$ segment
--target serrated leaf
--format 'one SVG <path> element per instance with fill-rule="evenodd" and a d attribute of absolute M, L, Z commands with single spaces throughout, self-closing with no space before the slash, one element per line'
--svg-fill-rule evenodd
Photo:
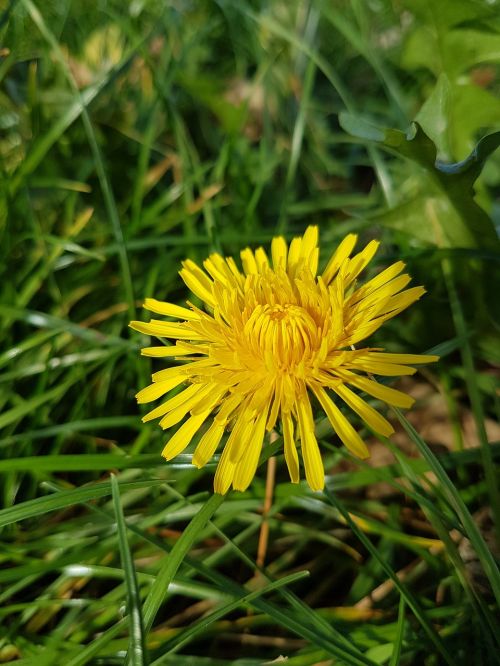
<path fill-rule="evenodd" d="M 375 141 L 390 151 L 413 162 L 424 169 L 424 191 L 417 200 L 420 210 L 418 214 L 412 204 L 408 204 L 410 211 L 394 210 L 376 218 L 380 223 L 409 230 L 418 237 L 425 235 L 427 240 L 441 247 L 498 247 L 498 239 L 492 222 L 486 213 L 474 200 L 473 184 L 480 174 L 486 160 L 500 143 L 495 134 L 483 138 L 466 160 L 455 165 L 445 165 L 441 162 L 436 162 L 436 147 L 418 123 L 412 123 L 407 133 L 394 129 L 378 127 L 362 118 L 341 112 L 339 122 L 344 129 L 355 136 L 371 142 Z M 404 212 L 411 216 L 402 215 L 400 223 L 394 216 Z M 427 237 L 429 229 L 431 234 Z"/>

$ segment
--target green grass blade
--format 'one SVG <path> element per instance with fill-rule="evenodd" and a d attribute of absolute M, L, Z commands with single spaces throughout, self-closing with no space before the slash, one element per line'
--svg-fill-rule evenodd
<path fill-rule="evenodd" d="M 303 638 L 315 646 L 323 648 L 327 654 L 336 657 L 349 666 L 376 666 L 374 662 L 364 655 L 343 636 L 337 636 L 337 632 L 329 626 L 319 629 L 315 623 L 305 622 L 303 614 L 297 613 L 292 610 L 279 608 L 274 604 L 257 597 L 250 602 L 255 609 L 268 615 L 279 625 L 291 633 Z M 233 580 L 198 560 L 186 555 L 183 562 L 222 590 L 238 599 L 247 595 L 248 591 Z M 140 536 L 146 541 L 156 545 L 170 557 L 175 547 L 170 548 L 162 541 L 156 539 L 141 529 L 129 524 L 127 528 Z M 112 522 L 113 518 L 104 511 L 96 507 L 89 507 L 95 512 L 105 517 Z M 284 592 L 282 588 L 277 592 Z"/>
<path fill-rule="evenodd" d="M 30 518 L 42 515 L 48 512 L 67 507 L 71 505 L 88 501 L 111 495 L 111 487 L 110 482 L 104 482 L 85 487 L 68 490 L 63 490 L 51 495 L 26 501 L 0 511 L 0 527 Z M 129 490 L 150 487 L 154 485 L 162 485 L 165 481 L 153 480 L 145 480 L 147 481 L 127 482 L 119 485 L 124 490 Z"/>
<path fill-rule="evenodd" d="M 67 390 L 72 382 L 63 384 L 41 394 L 28 399 L 15 407 L 3 413 L 0 417 L 0 428 L 3 428 L 20 419 L 26 415 L 31 413 L 42 405 L 63 395 Z"/>
<path fill-rule="evenodd" d="M 401 424 L 411 439 L 416 445 L 420 453 L 436 476 L 442 490 L 446 495 L 448 500 L 453 507 L 464 528 L 466 535 L 471 542 L 481 562 L 483 568 L 490 582 L 494 594 L 498 604 L 500 604 L 500 572 L 494 558 L 457 489 L 448 476 L 437 458 L 432 452 L 426 443 L 412 425 L 398 409 L 394 410 Z"/>
<path fill-rule="evenodd" d="M 473 583 L 469 580 L 464 562 L 460 556 L 457 546 L 450 534 L 449 524 L 444 523 L 439 511 L 432 502 L 423 504 L 419 502 L 422 509 L 444 545 L 446 553 L 450 561 L 454 565 L 457 576 L 468 598 L 473 605 L 475 614 L 482 627 L 485 637 L 490 638 L 497 642 L 500 648 L 500 624 L 496 621 L 487 604 Z M 419 477 L 415 473 L 402 452 L 388 440 L 386 444 L 390 449 L 400 465 L 405 477 L 417 488 L 421 488 Z"/>
<path fill-rule="evenodd" d="M 263 588 L 250 593 L 230 603 L 224 605 L 208 615 L 202 618 L 174 637 L 170 643 L 165 643 L 163 647 L 166 655 L 178 649 L 193 639 L 197 635 L 208 628 L 211 624 L 242 606 L 249 605 L 251 601 L 280 588 L 289 585 L 298 580 L 301 580 L 309 575 L 307 570 L 286 576 L 279 580 L 269 584 Z M 153 662 L 151 666 L 158 666 L 163 662 L 161 658 Z"/>
<path fill-rule="evenodd" d="M 77 338 L 81 339 L 99 346 L 108 346 L 137 351 L 140 347 L 140 345 L 129 340 L 124 339 L 114 335 L 106 335 L 96 330 L 75 324 L 67 319 L 63 319 L 43 312 L 13 307 L 1 304 L 0 307 L 0 314 L 8 318 L 17 319 L 38 328 L 54 329 L 58 332 L 62 332 L 69 333 Z"/>
<path fill-rule="evenodd" d="M 95 658 L 105 646 L 109 644 L 112 639 L 124 628 L 126 620 L 123 619 L 104 632 L 97 638 L 88 645 L 78 651 L 78 654 L 65 664 L 65 666 L 83 666 Z"/>
<path fill-rule="evenodd" d="M 79 471 L 138 468 L 153 467 L 162 462 L 157 454 L 126 455 L 116 454 L 69 454 L 67 455 L 35 456 L 28 456 L 24 458 L 16 458 L 0 460 L 0 473 L 15 471 L 51 472 L 60 471 Z"/>
<path fill-rule="evenodd" d="M 224 495 L 214 494 L 200 509 L 190 522 L 175 545 L 162 566 L 153 585 L 150 590 L 143 607 L 144 624 L 147 632 L 151 629 L 158 611 L 168 594 L 168 588 L 188 551 L 199 537 L 201 532 L 225 499 Z"/>
<path fill-rule="evenodd" d="M 91 418 L 74 421 L 70 421 L 60 424 L 23 432 L 8 436 L 0 439 L 0 447 L 5 447 L 24 440 L 33 440 L 57 436 L 66 436 L 81 432 L 92 431 L 97 431 L 118 428 L 129 428 L 142 430 L 144 426 L 137 418 L 137 416 L 123 416 Z M 18 467 L 14 467 L 17 469 L 23 469 L 23 462 L 26 458 L 21 459 L 5 460 L 0 462 L 8 465 L 9 463 L 17 460 Z M 56 455 L 53 457 L 49 455 L 42 459 L 52 458 L 54 465 L 60 456 Z M 9 469 L 8 466 L 2 469 Z M 42 458 L 37 457 L 39 461 Z"/>
<path fill-rule="evenodd" d="M 307 113 L 310 102 L 316 71 L 316 65 L 311 58 L 307 64 L 304 76 L 303 87 L 298 111 L 293 131 L 290 156 L 282 198 L 279 217 L 276 229 L 278 234 L 282 234 L 286 231 L 287 215 L 287 211 L 290 197 L 290 193 L 295 177 L 302 148 Z M 316 36 L 319 18 L 318 12 L 313 9 L 310 12 L 305 30 L 305 39 L 309 47 L 314 41 Z"/>
<path fill-rule="evenodd" d="M 126 525 L 121 503 L 119 486 L 116 476 L 111 474 L 111 487 L 116 520 L 119 543 L 122 566 L 124 571 L 127 590 L 127 605 L 129 617 L 129 646 L 125 663 L 134 666 L 147 666 L 148 659 L 145 641 L 141 602 L 141 597 L 134 564 L 128 542 Z"/>
<path fill-rule="evenodd" d="M 463 311 L 453 278 L 451 265 L 449 260 L 443 260 L 443 272 L 449 295 L 452 315 L 457 335 L 462 340 L 461 353 L 465 374 L 466 383 L 475 423 L 480 442 L 484 473 L 487 485 L 491 509 L 496 532 L 497 544 L 500 545 L 500 489 L 493 459 L 492 453 L 485 426 L 485 417 L 481 397 L 476 378 L 476 372 L 470 340 L 467 334 L 468 330 Z"/>
<path fill-rule="evenodd" d="M 452 656 L 445 647 L 442 640 L 433 627 L 426 618 L 424 613 L 414 596 L 400 580 L 392 568 L 380 555 L 371 542 L 351 518 L 348 512 L 343 505 L 333 494 L 328 488 L 325 488 L 325 495 L 330 502 L 340 513 L 353 532 L 373 557 L 380 565 L 384 571 L 392 581 L 412 611 L 426 633 L 445 661 L 450 666 L 454 666 L 454 660 Z"/>
<path fill-rule="evenodd" d="M 400 599 L 398 615 L 397 630 L 396 638 L 393 645 L 393 650 L 390 661 L 389 666 L 399 666 L 400 662 L 401 651 L 403 643 L 405 628 L 405 601 L 402 595 Z"/>

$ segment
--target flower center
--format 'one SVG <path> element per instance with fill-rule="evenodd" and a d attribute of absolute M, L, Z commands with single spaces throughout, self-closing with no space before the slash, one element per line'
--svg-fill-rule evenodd
<path fill-rule="evenodd" d="M 311 353 L 317 349 L 321 341 L 318 326 L 306 309 L 295 304 L 273 305 L 257 305 L 245 328 L 247 334 L 246 338 L 250 348 L 265 364 L 268 370 L 275 371 L 293 371 L 296 366 L 310 357 Z"/>

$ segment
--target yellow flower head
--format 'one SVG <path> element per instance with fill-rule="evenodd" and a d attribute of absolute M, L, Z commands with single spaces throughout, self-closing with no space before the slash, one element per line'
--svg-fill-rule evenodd
<path fill-rule="evenodd" d="M 322 274 L 318 275 L 318 227 L 309 227 L 302 238 L 295 238 L 288 247 L 282 236 L 272 239 L 271 262 L 263 248 L 241 251 L 242 272 L 232 258 L 214 254 L 204 261 L 204 270 L 188 259 L 179 273 L 190 290 L 207 306 L 207 313 L 189 302 L 187 308 L 147 298 L 144 308 L 178 321 L 131 322 L 131 327 L 145 334 L 176 340 L 175 345 L 144 348 L 143 355 L 172 358 L 184 362 L 152 374 L 153 383 L 136 394 L 139 404 L 155 400 L 184 385 L 144 417 L 143 421 L 159 418 L 162 429 L 171 428 L 188 417 L 167 442 L 162 454 L 168 461 L 183 451 L 203 426 L 204 430 L 191 462 L 201 468 L 213 456 L 226 430 L 230 432 L 216 471 L 214 491 L 225 494 L 232 485 L 235 490 L 246 490 L 255 474 L 266 430 L 271 432 L 279 421 L 283 437 L 285 458 L 292 482 L 299 482 L 298 439 L 307 480 L 313 491 L 324 488 L 324 469 L 316 438 L 311 398 L 315 396 L 340 439 L 351 452 L 363 459 L 369 455 L 366 445 L 334 401 L 338 396 L 376 432 L 388 437 L 394 430 L 388 421 L 356 393 L 357 389 L 396 407 L 411 407 L 412 397 L 374 381 L 369 375 L 396 376 L 414 374 L 412 364 L 436 361 L 439 357 L 388 353 L 372 348 L 354 349 L 359 342 L 374 333 L 385 322 L 415 302 L 426 291 L 421 287 L 406 289 L 411 277 L 402 273 L 405 263 L 398 261 L 361 286 L 355 281 L 376 253 L 379 243 L 373 240 L 360 252 L 351 257 L 357 238 L 353 233 L 341 242 Z"/>

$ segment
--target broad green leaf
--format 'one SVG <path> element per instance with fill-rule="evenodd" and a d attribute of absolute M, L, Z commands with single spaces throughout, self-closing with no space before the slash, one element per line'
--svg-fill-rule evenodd
<path fill-rule="evenodd" d="M 449 79 L 445 74 L 441 74 L 432 92 L 425 102 L 416 116 L 415 121 L 419 123 L 429 138 L 433 141 L 437 148 L 438 154 L 445 156 L 450 155 L 450 134 L 451 100 L 451 85 Z"/>
<path fill-rule="evenodd" d="M 489 7 L 487 3 L 476 0 L 439 0 L 439 4 L 432 0 L 404 0 L 402 4 L 415 14 L 418 19 L 425 21 L 425 24 L 444 31 L 451 27 L 472 19 L 483 18 L 490 16 L 494 16 L 495 11 L 493 7 Z"/>
<path fill-rule="evenodd" d="M 415 119 L 435 144 L 439 155 L 442 159 L 461 158 L 470 151 L 477 133 L 484 127 L 497 125 L 500 117 L 500 101 L 491 93 L 478 86 L 454 82 L 445 74 L 441 74 L 433 91 L 420 110 Z M 448 173 L 454 173 L 453 167 L 441 169 Z M 474 155 L 475 149 L 470 157 Z"/>
<path fill-rule="evenodd" d="M 428 196 L 421 194 L 415 198 L 391 209 L 387 212 L 373 218 L 372 221 L 389 228 L 400 231 L 420 240 L 424 243 L 432 243 L 441 247 L 471 247 L 475 245 L 474 237 L 461 217 L 457 213 L 447 198 L 438 196 Z"/>
<path fill-rule="evenodd" d="M 362 118 L 342 113 L 339 118 L 342 127 L 351 134 L 370 142 L 375 141 L 391 152 L 409 160 L 424 170 L 424 190 L 419 198 L 410 207 L 410 219 L 405 222 L 406 218 L 396 219 L 403 211 L 393 210 L 377 218 L 378 223 L 385 224 L 386 216 L 388 226 L 404 226 L 408 233 L 421 237 L 430 233 L 426 240 L 441 247 L 498 247 L 498 239 L 492 222 L 486 213 L 474 200 L 473 184 L 479 175 L 486 159 L 498 145 L 495 135 L 485 138 L 461 166 L 445 165 L 436 161 L 436 147 L 418 123 L 412 123 L 407 134 L 395 129 L 383 129 Z M 425 228 L 425 233 L 411 225 L 419 220 Z"/>
<path fill-rule="evenodd" d="M 456 82 L 459 76 L 474 66 L 483 63 L 497 63 L 500 59 L 500 35 L 492 32 L 466 29 L 458 29 L 441 32 L 434 30 L 428 25 L 423 25 L 413 30 L 410 34 L 405 45 L 402 57 L 402 67 L 409 69 L 425 68 L 429 70 L 437 77 L 444 73 L 449 76 L 452 81 Z"/>
<path fill-rule="evenodd" d="M 465 156 L 470 151 L 484 127 L 500 128 L 500 99 L 489 91 L 475 85 L 454 84 L 451 90 L 450 119 L 450 137 L 452 154 L 459 159 Z"/>

